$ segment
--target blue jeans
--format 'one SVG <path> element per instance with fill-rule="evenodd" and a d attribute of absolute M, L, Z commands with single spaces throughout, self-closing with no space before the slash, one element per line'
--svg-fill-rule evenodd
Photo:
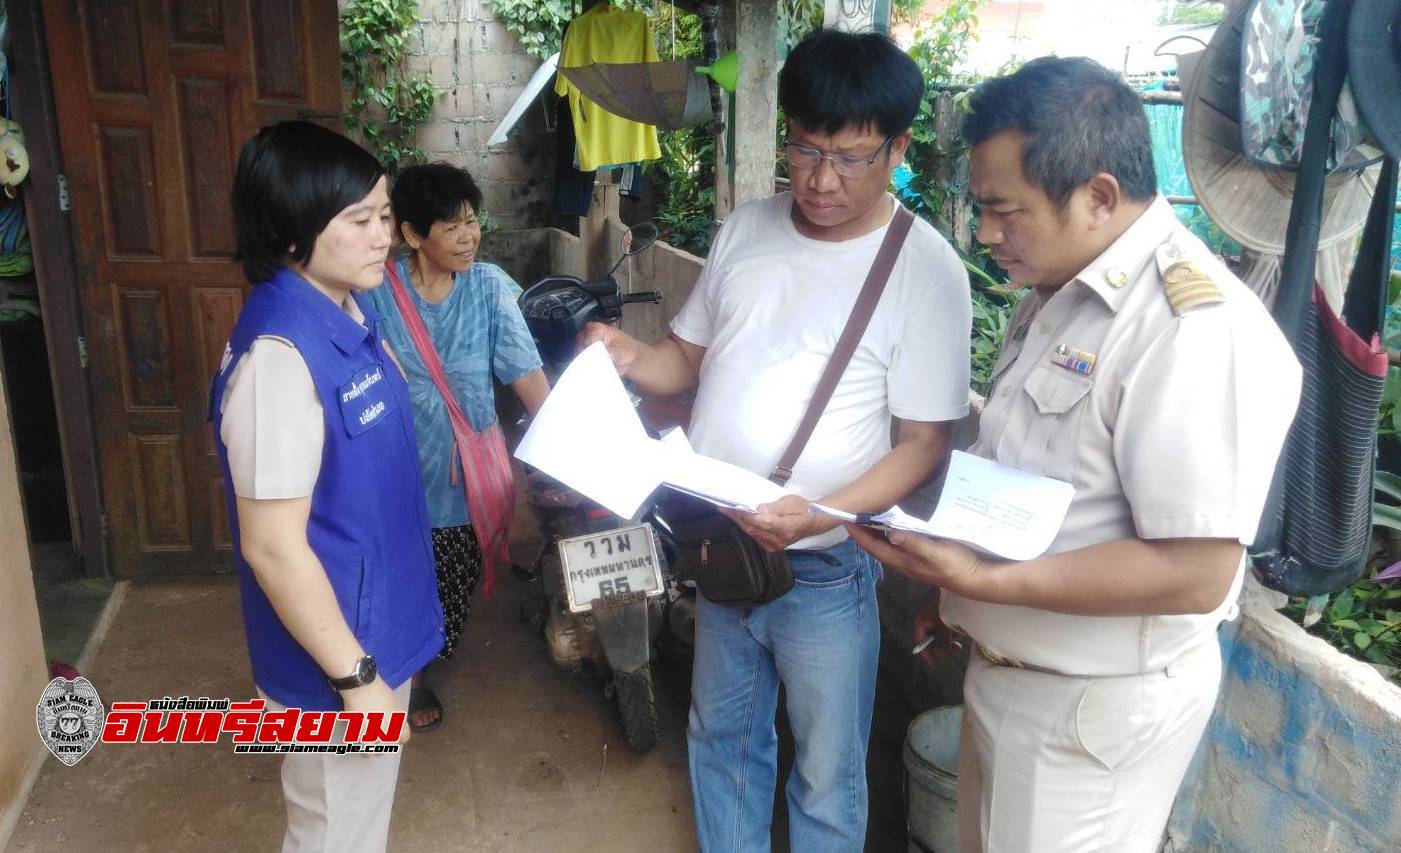
<path fill-rule="evenodd" d="M 879 646 L 879 619 L 875 589 L 880 570 L 877 563 L 848 540 L 823 552 L 837 561 L 834 566 L 815 556 L 791 556 L 796 585 L 775 602 L 749 609 L 727 608 L 698 597 L 697 631 L 688 737 L 690 770 L 700 848 L 705 853 L 750 853 L 769 850 L 777 761 L 776 710 L 780 681 L 785 688 L 787 712 L 796 742 L 796 761 L 787 785 L 791 848 L 796 853 L 859 853 L 863 848 L 867 822 L 866 758 L 872 715 Z"/>

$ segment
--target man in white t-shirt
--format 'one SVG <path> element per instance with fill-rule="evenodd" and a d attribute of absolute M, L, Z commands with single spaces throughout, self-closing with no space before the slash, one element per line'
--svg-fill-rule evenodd
<path fill-rule="evenodd" d="M 768 851 L 777 759 L 774 723 L 780 682 L 796 743 L 796 762 L 787 786 L 791 849 L 812 853 L 862 850 L 868 813 L 865 766 L 878 654 L 877 565 L 852 544 L 841 526 L 807 510 L 810 499 L 855 512 L 884 510 L 906 497 L 945 464 L 951 423 L 967 413 L 970 306 L 966 273 L 952 247 L 929 224 L 915 220 L 866 332 L 786 484 L 795 495 L 733 518 L 765 548 L 789 550 L 796 585 L 777 601 L 747 609 L 726 608 L 700 597 L 688 743 L 698 834 L 702 851 Z M 794 48 L 779 77 L 779 99 L 787 120 L 787 155 L 792 191 L 736 209 L 720 231 L 696 287 L 663 340 L 647 345 L 599 323 L 585 329 L 583 341 L 604 340 L 619 372 L 644 391 L 662 396 L 697 391 L 689 435 L 698 451 L 768 475 L 793 435 L 854 304 L 898 204 L 886 190 L 907 146 L 924 85 L 916 64 L 885 36 L 821 31 Z M 898 438 L 891 448 L 891 416 L 899 420 Z"/>

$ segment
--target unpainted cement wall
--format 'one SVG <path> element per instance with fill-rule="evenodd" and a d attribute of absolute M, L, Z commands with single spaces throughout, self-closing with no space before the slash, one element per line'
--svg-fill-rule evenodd
<path fill-rule="evenodd" d="M 1222 643 L 1226 666 L 1216 712 L 1180 793 L 1168 829 L 1165 853 L 1192 851 L 1307 853 L 1395 853 L 1401 846 L 1401 691 L 1370 666 L 1344 655 L 1275 611 L 1284 598 L 1249 583 L 1240 619 L 1223 627 Z"/>
<path fill-rule="evenodd" d="M 545 132 L 543 105 L 553 99 L 548 93 L 531 106 L 504 145 L 488 149 L 486 142 L 540 65 L 493 16 L 491 4 L 485 0 L 420 0 L 420 15 L 406 51 L 406 61 L 411 72 L 428 75 L 445 93 L 436 105 L 432 119 L 420 128 L 418 142 L 430 160 L 444 160 L 469 170 L 483 190 L 485 211 L 506 230 L 543 226 L 548 220 L 553 182 L 553 134 Z"/>
<path fill-rule="evenodd" d="M 0 739 L 0 848 L 4 848 L 22 807 L 22 795 L 41 756 L 35 725 L 36 705 L 48 680 L 31 568 L 29 545 L 20 493 L 10 414 L 0 365 L 0 731 L 5 733 Z"/>

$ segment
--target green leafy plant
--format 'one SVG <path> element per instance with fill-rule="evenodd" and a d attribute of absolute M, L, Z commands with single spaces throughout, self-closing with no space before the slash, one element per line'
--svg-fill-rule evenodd
<path fill-rule="evenodd" d="M 1292 598 L 1283 611 L 1312 633 L 1325 639 L 1341 651 L 1376 665 L 1392 679 L 1401 681 L 1401 581 L 1401 492 L 1401 476 L 1378 470 L 1373 481 L 1377 499 L 1373 506 L 1373 546 L 1365 576 L 1337 594 Z"/>
<path fill-rule="evenodd" d="M 925 0 L 891 0 L 890 6 L 892 19 L 898 22 L 913 23 L 917 22 L 925 4 Z"/>
<path fill-rule="evenodd" d="M 559 50 L 564 29 L 570 19 L 580 12 L 579 0 L 492 0 L 491 5 L 495 16 L 531 55 L 543 60 Z"/>
<path fill-rule="evenodd" d="M 1401 664 L 1401 588 L 1393 584 L 1371 580 L 1361 580 L 1329 599 L 1324 606 L 1321 620 L 1311 628 L 1311 632 L 1326 639 L 1336 647 L 1354 656 L 1385 668 L 1393 679 Z M 1290 608 L 1298 619 L 1300 606 L 1296 603 Z"/>
<path fill-rule="evenodd" d="M 708 253 L 714 217 L 715 190 L 714 185 L 714 138 L 708 127 L 701 126 L 658 135 L 663 157 L 654 164 L 654 173 L 660 177 L 660 189 L 663 196 L 654 217 L 664 240 L 672 245 L 703 257 Z"/>
<path fill-rule="evenodd" d="M 911 143 L 906 156 L 912 168 L 912 176 L 902 192 L 904 203 L 952 240 L 950 223 L 944 220 L 948 201 L 967 192 L 966 185 L 941 183 L 931 172 L 936 162 L 957 159 L 966 153 L 965 143 L 957 133 L 941 134 L 936 127 L 938 101 L 964 108 L 967 88 L 976 82 L 976 76 L 959 70 L 977 33 L 977 12 L 985 0 L 954 0 L 918 29 L 909 53 L 919 67 L 926 86 L 911 132 Z M 971 254 L 959 251 L 973 287 L 973 329 L 970 344 L 972 388 L 980 393 L 987 393 L 991 373 L 1018 296 L 1002 287 L 985 247 L 975 243 Z M 950 94 L 960 87 L 965 87 L 961 95 Z"/>
<path fill-rule="evenodd" d="M 970 349 L 971 371 L 971 388 L 984 396 L 990 391 L 991 374 L 1007 330 L 1011 314 L 1019 297 L 1018 293 L 991 289 L 983 290 L 975 289 L 972 293 L 972 335 Z"/>
<path fill-rule="evenodd" d="M 932 20 L 917 30 L 909 54 L 919 67 L 925 83 L 925 90 L 911 130 L 911 140 L 906 159 L 913 164 L 914 175 L 908 187 L 908 201 L 915 212 L 947 232 L 947 224 L 939 222 L 939 214 L 950 194 L 966 192 L 966 187 L 938 185 L 931 180 L 927 171 L 937 158 L 957 157 L 964 149 L 964 142 L 957 136 L 941 138 L 936 129 L 936 103 L 942 92 L 951 87 L 974 83 L 974 77 L 957 70 L 966 58 L 969 46 L 976 39 L 977 11 L 984 0 L 954 0 Z"/>
<path fill-rule="evenodd" d="M 1207 25 L 1220 23 L 1224 17 L 1224 5 L 1219 2 L 1179 2 L 1159 15 L 1158 24 L 1163 25 Z"/>
<path fill-rule="evenodd" d="M 824 0 L 779 0 L 777 7 L 781 36 L 786 47 L 790 50 L 809 33 L 821 27 L 825 9 Z M 903 0 L 908 3 L 916 0 Z"/>
<path fill-rule="evenodd" d="M 513 35 L 529 54 L 543 60 L 560 50 L 565 28 L 571 19 L 582 11 L 581 0 L 490 0 L 494 16 Z M 624 9 L 649 11 L 654 8 L 653 0 L 612 0 L 612 6 Z"/>
<path fill-rule="evenodd" d="M 393 173 L 403 161 L 423 161 L 425 154 L 416 146 L 417 128 L 431 117 L 433 108 L 441 93 L 427 78 L 409 74 L 403 61 L 412 26 L 418 19 L 418 0 L 352 0 L 345 4 L 340 20 L 342 79 L 347 88 L 347 111 L 344 118 L 347 128 L 358 134 L 368 149 Z"/>

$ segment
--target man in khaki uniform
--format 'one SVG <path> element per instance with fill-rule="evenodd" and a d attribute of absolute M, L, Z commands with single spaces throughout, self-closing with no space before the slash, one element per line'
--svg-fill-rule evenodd
<path fill-rule="evenodd" d="M 1251 542 L 1300 390 L 1302 369 L 1262 304 L 1183 226 L 1156 191 L 1148 130 L 1140 101 L 1116 75 L 1086 59 L 1044 58 L 978 88 L 963 128 L 971 149 L 971 188 L 982 209 L 978 236 L 1019 287 L 1030 287 L 1009 325 L 973 454 L 1073 484 L 1076 492 L 1063 526 L 1046 556 L 1020 563 L 993 561 L 951 542 L 855 529 L 854 538 L 885 564 L 942 589 L 916 619 L 917 638 L 936 630 L 935 607 L 945 626 L 970 636 L 976 645 L 966 678 L 958 794 L 961 846 L 964 851 L 1156 851 L 1178 786 L 1213 709 L 1222 669 L 1215 628 L 1233 613 L 1244 570 L 1244 544 Z"/>

